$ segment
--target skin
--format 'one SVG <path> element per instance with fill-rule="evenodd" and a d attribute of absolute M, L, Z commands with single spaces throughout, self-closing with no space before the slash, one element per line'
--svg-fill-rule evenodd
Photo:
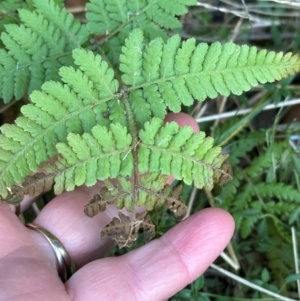
<path fill-rule="evenodd" d="M 72 192 L 65 193 L 57 197 L 44 207 L 33 223 L 48 230 L 62 242 L 77 266 L 77 271 L 64 285 L 58 277 L 55 264 L 55 256 L 51 247 L 42 235 L 25 227 L 14 213 L 14 209 L 5 203 L 0 205 L 0 301 L 44 301 L 48 300 L 65 301 L 123 300 L 140 301 L 155 301 L 164 300 L 172 296 L 201 275 L 224 249 L 232 237 L 234 229 L 234 223 L 232 217 L 226 212 L 220 209 L 212 208 L 205 209 L 180 222 L 160 238 L 153 241 L 138 249 L 119 257 L 112 257 L 102 258 L 113 243 L 108 239 L 100 241 L 99 236 L 100 230 L 116 215 L 117 209 L 112 205 L 108 206 L 107 210 L 90 219 L 83 212 L 83 207 L 94 194 L 99 191 L 100 183 L 91 188 L 81 187 Z M 175 120 L 181 126 L 186 124 L 193 127 L 194 131 L 198 131 L 198 126 L 193 119 L 183 114 L 171 114 L 166 117 L 166 121 Z M 22 203 L 23 210 L 30 203 L 31 199 L 25 199 Z"/>

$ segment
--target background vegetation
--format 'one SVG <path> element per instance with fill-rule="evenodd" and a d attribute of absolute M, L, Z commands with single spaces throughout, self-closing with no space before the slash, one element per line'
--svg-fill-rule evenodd
<path fill-rule="evenodd" d="M 209 100 L 183 110 L 196 118 L 202 130 L 216 139 L 216 143 L 222 146 L 230 155 L 229 160 L 233 167 L 233 180 L 223 186 L 216 186 L 212 192 L 198 191 L 193 187 L 185 185 L 182 190 L 182 197 L 188 205 L 189 215 L 208 206 L 220 207 L 228 211 L 234 216 L 236 223 L 236 232 L 230 245 L 204 275 L 169 300 L 300 300 L 300 276 L 298 268 L 297 244 L 300 236 L 299 224 L 300 210 L 300 133 L 300 101 L 299 76 L 288 78 L 278 83 L 260 86 L 241 96 L 220 97 L 214 100 Z M 191 7 L 188 14 L 181 18 L 183 29 L 176 31 L 184 38 L 195 37 L 198 42 L 231 41 L 240 44 L 247 44 L 270 50 L 299 53 L 300 35 L 300 1 L 266 0 L 249 1 L 245 0 L 199 0 L 197 6 Z M 19 115 L 19 109 L 22 104 L 27 103 L 27 98 L 7 104 L 0 102 L 0 124 L 11 122 Z M 176 223 L 169 213 L 154 212 L 152 217 L 157 229 L 157 237 L 163 234 Z M 54 196 L 48 192 L 24 215 L 24 219 L 29 220 Z M 66 4 L 70 11 L 84 21 L 84 1 L 74 1 L 68 0 Z M 5 22 L 17 22 L 17 14 L 2 14 L 0 9 L 0 32 Z M 131 250 L 114 248 L 109 255 L 119 255 Z M 17 9 L 21 1 L 16 1 Z M 140 247 L 142 241 L 133 248 Z"/>

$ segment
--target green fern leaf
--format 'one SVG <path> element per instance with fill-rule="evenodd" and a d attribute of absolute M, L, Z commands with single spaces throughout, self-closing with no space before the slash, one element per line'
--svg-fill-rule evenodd
<path fill-rule="evenodd" d="M 265 170 L 266 169 L 272 166 L 272 163 L 278 162 L 281 156 L 282 152 L 286 146 L 285 142 L 281 143 L 277 143 L 268 148 L 266 152 L 257 157 L 253 160 L 251 165 L 245 170 L 246 174 L 253 178 L 254 177 L 261 175 Z"/>
<path fill-rule="evenodd" d="M 0 32 L 1 32 L 5 29 L 5 25 L 12 23 L 17 24 L 20 22 L 17 12 L 18 9 L 25 8 L 29 10 L 33 10 L 33 4 L 28 0 L 27 1 L 21 0 L 2 0 L 0 3 Z"/>
<path fill-rule="evenodd" d="M 232 208 L 233 212 L 235 212 L 249 208 L 249 204 L 252 202 L 252 198 L 253 186 L 251 183 L 247 183 L 241 188 L 243 189 L 239 189 L 238 192 L 235 197 L 232 204 Z"/>
<path fill-rule="evenodd" d="M 0 195 L 5 199 L 9 188 L 16 183 L 22 183 L 23 179 L 32 172 L 36 172 L 42 162 L 57 154 L 57 150 L 55 146 L 58 142 L 66 142 L 67 133 L 78 133 L 89 132 L 96 124 L 109 125 L 110 121 L 104 114 L 108 110 L 107 102 L 117 103 L 114 96 L 118 88 L 118 83 L 114 78 L 114 73 L 100 57 L 81 49 L 76 49 L 73 53 L 75 62 L 79 65 L 79 70 L 72 67 L 62 67 L 60 73 L 65 84 L 50 81 L 44 84 L 41 91 L 34 91 L 31 96 L 32 104 L 23 106 L 21 110 L 24 116 L 16 119 L 16 125 L 5 125 L 1 127 L 0 143 L 1 156 L 0 165 Z"/>
<path fill-rule="evenodd" d="M 132 29 L 136 28 L 140 28 L 148 41 L 160 37 L 167 41 L 167 35 L 164 28 L 170 28 L 172 29 L 182 27 L 177 17 L 187 13 L 186 5 L 196 5 L 196 0 L 175 0 L 171 2 L 164 0 L 147 0 L 139 1 L 131 0 L 127 1 L 121 0 L 103 0 L 105 1 L 90 0 L 87 4 L 87 10 L 86 17 L 88 21 L 87 27 L 91 33 L 106 37 L 100 42 L 101 48 L 101 52 L 107 56 L 113 66 L 118 66 L 121 50 L 125 40 Z"/>
<path fill-rule="evenodd" d="M 247 153 L 248 152 L 261 143 L 265 141 L 265 133 L 266 132 L 262 131 L 260 132 L 248 133 L 244 135 L 240 135 L 239 139 L 238 140 L 233 142 L 229 144 L 230 150 L 229 163 L 233 165 L 238 165 L 236 164 L 240 163 L 240 159 L 245 157 Z"/>
<path fill-rule="evenodd" d="M 299 202 L 300 202 L 300 192 L 292 187 L 283 183 L 259 183 L 255 185 L 255 192 L 264 197 L 270 198 L 274 198 L 274 197 L 280 200 Z"/>
<path fill-rule="evenodd" d="M 14 97 L 18 100 L 28 93 L 40 88 L 43 82 L 50 79 L 55 80 L 59 80 L 58 71 L 61 66 L 72 64 L 71 50 L 79 47 L 88 40 L 88 32 L 84 26 L 63 8 L 55 3 L 51 0 L 40 1 L 34 0 L 35 11 L 23 9 L 19 9 L 19 16 L 22 24 L 20 26 L 13 24 L 6 25 L 6 32 L 1 33 L 1 39 L 7 50 L 1 49 L 0 56 L 0 71 L 3 76 L 0 77 L 0 95 L 7 103 Z"/>
<path fill-rule="evenodd" d="M 168 123 L 163 127 L 163 119 L 155 118 L 145 124 L 145 128 L 141 130 L 139 136 L 141 140 L 138 153 L 139 161 L 139 170 L 141 173 L 152 172 L 160 172 L 165 175 L 172 174 L 175 179 L 182 179 L 185 183 L 190 184 L 194 181 L 195 187 L 202 188 L 212 189 L 215 176 L 220 177 L 221 173 L 224 173 L 221 168 L 222 164 L 228 155 L 222 155 L 220 147 L 213 147 L 213 142 L 212 138 L 205 138 L 204 132 L 197 133 L 193 134 L 192 128 L 188 127 L 179 128 L 178 124 L 174 122 Z"/>
<path fill-rule="evenodd" d="M 173 36 L 165 43 L 159 38 L 152 40 L 148 46 L 140 29 L 135 29 L 126 40 L 120 58 L 120 69 L 123 73 L 122 79 L 125 84 L 132 86 L 131 91 L 138 89 L 142 90 L 147 102 L 151 105 L 151 98 L 147 90 L 156 91 L 156 101 L 160 98 L 162 103 L 173 112 L 180 112 L 181 104 L 191 105 L 194 99 L 203 100 L 208 97 L 214 98 L 219 94 L 227 96 L 231 93 L 239 95 L 243 92 L 260 83 L 273 82 L 296 72 L 300 71 L 300 61 L 298 55 L 269 52 L 265 50 L 258 51 L 256 47 L 240 46 L 230 43 L 222 45 L 218 42 L 214 43 L 210 46 L 204 43 L 195 45 L 195 39 L 189 39 L 181 44 L 179 36 Z M 155 114 L 150 105 L 150 110 Z"/>
<path fill-rule="evenodd" d="M 106 0 L 102 1 L 92 0 L 87 5 L 88 12 L 87 12 L 86 17 L 88 21 L 88 28 L 91 33 L 102 35 L 111 33 L 121 29 L 127 31 L 127 33 L 139 24 L 143 30 L 147 35 L 151 36 L 151 30 L 155 29 L 161 36 L 166 37 L 165 32 L 159 28 L 161 27 L 172 29 L 181 27 L 181 23 L 176 17 L 187 13 L 186 5 L 196 5 L 196 1 L 192 0 L 175 0 L 171 2 L 166 0 L 151 0 L 137 1 L 131 0 L 127 1 L 123 0 Z"/>
<path fill-rule="evenodd" d="M 132 138 L 127 132 L 127 128 L 117 124 L 112 124 L 109 130 L 105 127 L 97 125 L 91 129 L 91 134 L 85 133 L 81 136 L 77 134 L 70 133 L 67 138 L 68 143 L 59 143 L 56 145 L 58 152 L 62 157 L 56 162 L 54 166 L 50 166 L 48 172 L 56 174 L 55 180 L 55 192 L 58 194 L 62 193 L 64 190 L 71 191 L 77 186 L 84 184 L 88 186 L 94 185 L 97 180 L 103 180 L 117 177 L 118 175 L 131 176 L 133 168 L 133 158 L 131 152 L 131 146 Z"/>
<path fill-rule="evenodd" d="M 239 226 L 241 237 L 244 239 L 248 237 L 250 235 L 254 228 L 258 220 L 258 216 L 247 216 L 249 217 L 244 217 L 241 221 L 240 228 Z"/>

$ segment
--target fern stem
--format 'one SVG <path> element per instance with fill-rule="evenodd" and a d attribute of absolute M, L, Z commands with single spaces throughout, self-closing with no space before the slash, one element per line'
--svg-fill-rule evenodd
<path fill-rule="evenodd" d="M 266 294 L 273 297 L 277 298 L 278 300 L 287 301 L 297 301 L 297 300 L 282 296 L 266 289 L 259 286 L 234 274 L 222 268 L 221 268 L 214 264 L 211 264 L 210 267 L 224 275 L 246 286 L 258 291 Z"/>
<path fill-rule="evenodd" d="M 138 194 L 138 178 L 139 180 L 138 163 L 137 149 L 138 143 L 138 133 L 137 126 L 135 122 L 134 115 L 132 109 L 130 105 L 127 91 L 125 91 L 124 94 L 123 99 L 129 131 L 132 137 L 132 151 L 134 167 L 133 168 L 133 174 L 131 179 L 132 185 L 133 208 L 134 207 L 136 207 L 137 200 Z M 137 212 L 133 211 L 131 216 L 131 220 L 134 221 L 135 219 L 136 213 Z"/>

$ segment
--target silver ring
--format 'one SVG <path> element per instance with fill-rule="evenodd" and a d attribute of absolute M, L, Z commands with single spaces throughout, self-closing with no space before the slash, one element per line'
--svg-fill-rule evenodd
<path fill-rule="evenodd" d="M 58 273 L 58 274 L 63 282 L 66 282 L 76 271 L 76 269 L 75 264 L 63 245 L 55 236 L 45 229 L 39 226 L 35 225 L 31 223 L 27 223 L 26 226 L 27 227 L 43 235 L 47 240 L 50 244 L 55 254 L 56 258 L 56 265 Z"/>

